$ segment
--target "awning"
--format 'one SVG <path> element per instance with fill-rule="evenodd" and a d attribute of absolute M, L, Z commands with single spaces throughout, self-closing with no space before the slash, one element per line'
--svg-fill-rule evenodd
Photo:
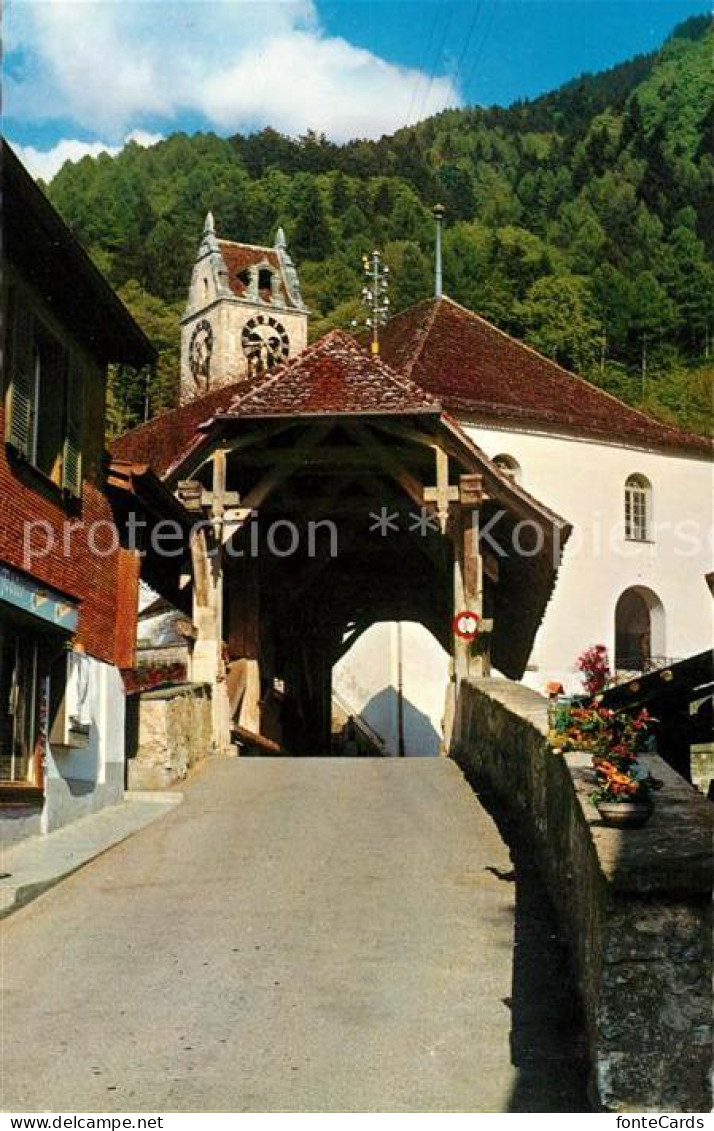
<path fill-rule="evenodd" d="M 54 627 L 71 634 L 77 631 L 79 612 L 77 604 L 37 580 L 24 576 L 4 564 L 0 564 L 0 613 L 4 604 Z"/>

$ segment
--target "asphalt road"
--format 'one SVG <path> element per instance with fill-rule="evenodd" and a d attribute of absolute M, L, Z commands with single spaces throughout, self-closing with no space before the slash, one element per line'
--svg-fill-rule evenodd
<path fill-rule="evenodd" d="M 496 827 L 452 762 L 441 759 L 385 759 L 211 760 L 184 788 L 184 803 L 3 922 L 3 1111 L 489 1112 L 586 1110 L 563 957 L 537 877 L 526 861 L 516 871 Z"/>

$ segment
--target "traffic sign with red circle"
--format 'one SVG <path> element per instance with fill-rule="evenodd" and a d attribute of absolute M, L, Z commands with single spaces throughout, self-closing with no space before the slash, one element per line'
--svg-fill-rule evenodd
<path fill-rule="evenodd" d="M 475 639 L 479 632 L 481 619 L 478 613 L 468 610 L 463 610 L 455 614 L 453 621 L 453 630 L 455 634 L 462 639 L 469 641 Z"/>

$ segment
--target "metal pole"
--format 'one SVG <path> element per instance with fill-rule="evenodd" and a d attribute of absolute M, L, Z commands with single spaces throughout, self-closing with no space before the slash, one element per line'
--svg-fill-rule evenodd
<path fill-rule="evenodd" d="M 436 204 L 432 211 L 435 220 L 436 228 L 435 272 L 435 297 L 438 299 L 442 297 L 443 292 L 442 269 L 442 228 L 445 211 L 444 205 Z"/>
<path fill-rule="evenodd" d="M 404 710 L 403 661 L 403 639 L 402 624 L 399 620 L 397 623 L 397 656 L 398 678 L 398 701 L 397 705 L 398 711 L 398 756 L 405 757 L 405 751 Z"/>

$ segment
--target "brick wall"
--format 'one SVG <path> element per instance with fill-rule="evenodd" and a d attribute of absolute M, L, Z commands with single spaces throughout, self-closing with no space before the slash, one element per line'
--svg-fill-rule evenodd
<path fill-rule="evenodd" d="M 72 514 L 63 504 L 59 492 L 50 484 L 45 485 L 33 472 L 12 460 L 2 439 L 5 434 L 5 403 L 0 405 L 0 560 L 61 592 L 79 603 L 80 609 L 77 642 L 98 659 L 121 666 L 131 666 L 133 659 L 131 642 L 136 611 L 137 563 L 128 551 L 119 549 L 105 556 L 97 556 L 90 548 L 88 533 L 93 524 L 102 523 L 97 533 L 96 544 L 100 549 L 111 544 L 108 523 L 113 524 L 111 507 L 103 490 L 98 460 L 90 457 L 85 463 L 94 480 L 84 481 L 81 504 Z M 24 555 L 24 528 L 29 520 L 49 523 L 57 548 L 52 554 L 27 561 Z M 90 391 L 90 400 L 103 398 L 103 383 L 97 382 L 97 387 Z M 63 552 L 63 539 L 70 523 L 75 527 L 68 541 L 69 554 Z M 97 406 L 89 404 L 86 420 L 96 419 Z M 37 534 L 37 545 L 44 535 Z"/>

